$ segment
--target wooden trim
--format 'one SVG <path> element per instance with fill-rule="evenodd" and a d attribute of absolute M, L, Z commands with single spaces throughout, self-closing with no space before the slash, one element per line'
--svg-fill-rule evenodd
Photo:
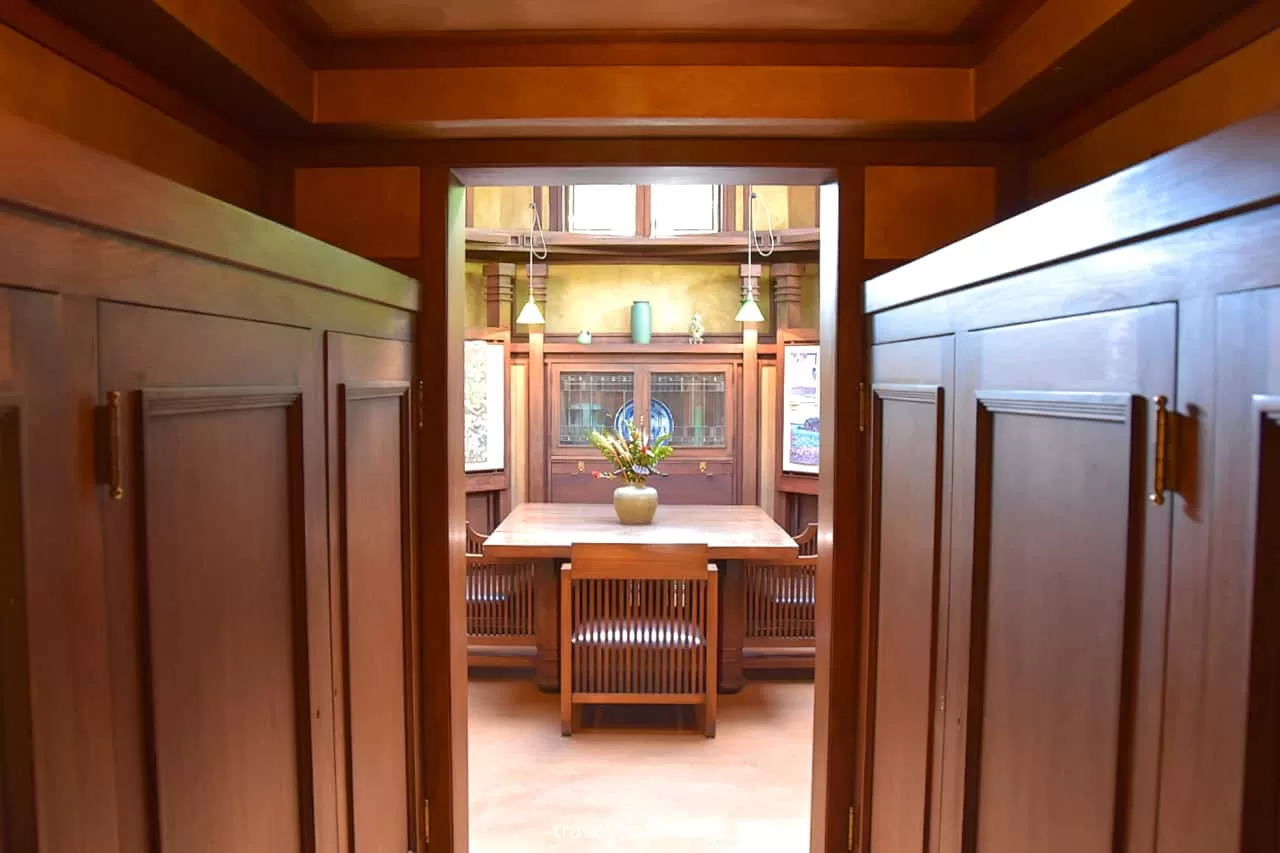
<path fill-rule="evenodd" d="M 722 234 L 736 232 L 737 201 L 737 193 L 740 187 L 735 184 L 721 184 L 720 189 L 720 219 L 718 232 Z"/>
<path fill-rule="evenodd" d="M 8 27 L 193 129 L 249 159 L 260 157 L 260 146 L 250 135 L 178 90 L 143 72 L 119 56 L 24 0 L 6 0 L 0 3 L 0 23 Z"/>
<path fill-rule="evenodd" d="M 548 221 L 543 223 L 545 230 L 558 232 L 565 231 L 567 227 L 566 220 L 566 187 L 562 185 L 554 185 L 549 188 L 549 210 Z"/>
<path fill-rule="evenodd" d="M 465 189 L 465 227 L 469 229 L 474 228 L 474 216 L 475 210 L 474 187 L 468 185 Z"/>
<path fill-rule="evenodd" d="M 216 200 L 133 165 L 108 156 L 10 114 L 0 115 L 0 163 L 21 164 L 20 168 L 0 168 L 0 198 L 8 205 L 27 207 L 58 219 L 132 237 L 190 255 L 218 259 L 228 264 L 398 308 L 417 310 L 418 282 L 345 251 Z M 47 180 L 50 175 L 93 176 L 91 180 Z"/>
<path fill-rule="evenodd" d="M 759 504 L 758 484 L 761 465 L 759 431 L 752 426 L 759 422 L 760 411 L 759 396 L 759 368 L 757 359 L 758 331 L 753 324 L 744 324 L 742 339 L 741 385 L 742 389 L 739 407 L 740 442 L 739 464 L 741 489 L 739 497 L 739 503 Z"/>
<path fill-rule="evenodd" d="M 652 233 L 652 185 L 636 185 L 636 223 L 635 234 L 637 238 L 651 239 Z"/>
<path fill-rule="evenodd" d="M 529 331 L 529 350 L 527 374 L 529 383 L 528 394 L 528 500 L 535 503 L 545 501 L 547 493 L 547 438 L 548 416 L 546 405 L 547 380 L 543 332 L 537 329 Z"/>
<path fill-rule="evenodd" d="M 966 44 L 908 41 L 892 42 L 870 39 L 863 34 L 822 31 L 727 31 L 715 33 L 635 30 L 626 32 L 615 30 L 447 32 L 412 36 L 379 36 L 332 39 L 315 45 L 315 69 L 538 66 L 550 65 L 731 66 L 756 65 L 767 55 L 770 64 L 810 66 L 971 67 L 978 57 L 973 46 Z"/>
<path fill-rule="evenodd" d="M 1276 109 L 1169 152 L 1003 222 L 866 283 L 867 310 L 874 312 L 1014 274 L 1069 257 L 1147 236 L 1203 223 L 1206 218 L 1221 218 L 1247 207 L 1270 203 L 1280 197 L 1280 148 L 1273 143 L 1280 135 L 1280 109 Z M 1123 192 L 1124 187 L 1138 183 L 1154 189 L 1144 193 Z M 1095 212 L 1103 206 L 1109 211 L 1104 223 L 1097 220 Z M 1194 178 L 1212 168 L 1212 182 Z M 1081 223 L 1096 223 L 1094 228 L 1080 228 Z"/>

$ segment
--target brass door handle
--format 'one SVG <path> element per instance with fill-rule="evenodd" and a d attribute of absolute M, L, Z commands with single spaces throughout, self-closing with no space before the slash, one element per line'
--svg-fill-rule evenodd
<path fill-rule="evenodd" d="M 713 477 L 714 473 L 708 471 L 708 467 L 706 461 L 700 461 L 699 464 L 699 470 L 703 475 L 709 477 Z"/>
<path fill-rule="evenodd" d="M 1164 395 L 1157 395 L 1152 399 L 1156 407 L 1155 430 L 1155 451 L 1153 487 L 1149 497 L 1150 502 L 1157 506 L 1163 506 L 1165 502 L 1165 492 L 1167 488 L 1168 465 L 1167 450 L 1169 423 L 1168 400 Z"/>
<path fill-rule="evenodd" d="M 124 496 L 121 451 L 121 392 L 113 390 L 107 393 L 107 409 L 109 497 L 114 500 L 122 500 Z"/>
<path fill-rule="evenodd" d="M 577 462 L 576 471 L 577 475 L 585 472 L 585 462 L 581 460 Z"/>

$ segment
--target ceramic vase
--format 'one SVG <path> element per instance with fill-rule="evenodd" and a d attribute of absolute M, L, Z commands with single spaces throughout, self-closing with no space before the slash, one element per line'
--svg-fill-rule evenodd
<path fill-rule="evenodd" d="M 631 335 L 633 343 L 640 344 L 649 344 L 651 339 L 652 312 L 650 303 L 646 301 L 637 301 L 632 304 L 631 315 Z"/>
<path fill-rule="evenodd" d="M 615 511 L 620 523 L 627 525 L 642 525 L 652 523 L 658 504 L 658 493 L 654 487 L 625 485 L 615 489 L 613 500 Z"/>

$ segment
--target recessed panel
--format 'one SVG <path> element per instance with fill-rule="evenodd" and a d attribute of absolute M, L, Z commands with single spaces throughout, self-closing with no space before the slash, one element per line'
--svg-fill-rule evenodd
<path fill-rule="evenodd" d="M 1109 853 L 1114 849 L 1117 799 L 1124 772 L 1126 609 L 1130 597 L 1133 433 L 1123 395 L 1088 395 L 1104 399 L 1067 401 L 1027 395 L 1015 399 L 982 401 L 978 520 L 988 535 L 979 535 L 975 571 L 975 663 L 981 698 L 976 834 L 978 851 L 1034 850 L 1038 853 Z"/>
<path fill-rule="evenodd" d="M 403 448 L 404 392 L 369 398 L 354 397 L 349 387 L 343 407 L 342 471 L 345 488 L 344 505 L 346 634 L 352 813 L 356 851 L 397 853 L 408 848 L 408 781 L 406 731 L 404 543 L 405 539 L 404 475 L 407 463 Z"/>
<path fill-rule="evenodd" d="M 876 387 L 876 450 L 880 496 L 876 536 L 878 565 L 873 786 L 870 839 L 874 850 L 924 851 L 926 843 L 927 817 L 930 789 L 931 730 L 938 573 L 938 480 L 940 471 L 939 400 L 937 388 Z"/>
<path fill-rule="evenodd" d="M 305 680 L 304 614 L 300 607 L 297 499 L 298 429 L 289 398 L 246 405 L 251 398 L 191 396 L 148 401 L 144 416 L 145 480 L 145 583 L 153 740 L 160 850 L 199 853 L 258 850 L 285 853 L 304 850 L 310 821 L 302 799 L 309 780 L 303 770 L 309 737 L 298 702 Z"/>

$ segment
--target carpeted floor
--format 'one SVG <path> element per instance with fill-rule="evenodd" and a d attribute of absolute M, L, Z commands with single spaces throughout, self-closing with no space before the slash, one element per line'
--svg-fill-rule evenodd
<path fill-rule="evenodd" d="M 606 709 L 583 720 L 588 729 L 567 738 L 560 736 L 558 695 L 541 693 L 527 680 L 473 680 L 470 686 L 469 730 L 470 846 L 471 853 L 540 853 L 554 851 L 665 851 L 801 853 L 808 850 L 812 755 L 813 685 L 799 682 L 751 683 L 738 695 L 721 697 L 717 737 L 711 740 L 692 730 L 692 715 L 681 721 L 679 709 Z"/>

